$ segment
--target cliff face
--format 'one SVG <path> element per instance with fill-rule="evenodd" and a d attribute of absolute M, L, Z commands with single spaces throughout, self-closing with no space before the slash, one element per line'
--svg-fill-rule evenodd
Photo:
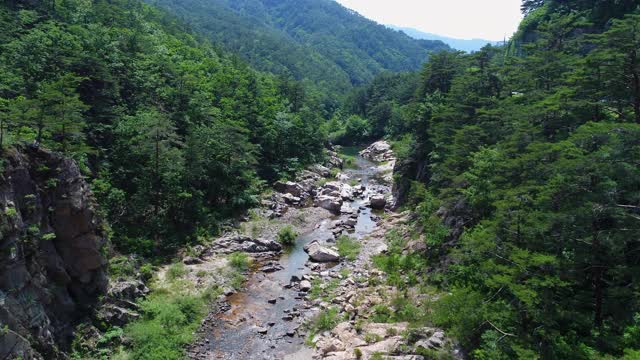
<path fill-rule="evenodd" d="M 96 215 L 96 206 L 88 186 L 74 161 L 42 149 L 22 146 L 15 149 L 6 150 L 0 170 L 0 359 L 16 357 L 57 359 L 64 357 L 59 350 L 69 344 L 74 322 L 88 313 L 92 306 L 107 289 L 106 256 L 107 238 L 102 220 Z"/>

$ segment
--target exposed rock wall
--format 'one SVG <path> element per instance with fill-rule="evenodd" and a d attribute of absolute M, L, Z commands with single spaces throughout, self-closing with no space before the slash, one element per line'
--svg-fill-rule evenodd
<path fill-rule="evenodd" d="M 18 357 L 55 359 L 64 357 L 60 350 L 69 345 L 74 323 L 87 313 L 107 288 L 106 265 L 107 238 L 102 221 L 96 213 L 96 206 L 91 192 L 74 161 L 54 153 L 28 146 L 22 146 L 17 148 L 6 150 L 0 168 L 0 359 Z"/>

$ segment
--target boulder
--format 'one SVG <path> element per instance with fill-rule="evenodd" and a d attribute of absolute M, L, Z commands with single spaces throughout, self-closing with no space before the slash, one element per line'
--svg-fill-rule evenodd
<path fill-rule="evenodd" d="M 305 250 L 309 255 L 312 261 L 319 262 L 338 262 L 340 258 L 339 254 L 335 251 L 331 249 L 321 246 L 316 242 L 312 242 Z"/>
<path fill-rule="evenodd" d="M 325 165 L 330 168 L 335 168 L 342 169 L 344 164 L 344 161 L 340 158 L 339 158 L 338 154 L 332 151 L 328 151 L 327 156 L 327 158 L 325 162 Z"/>
<path fill-rule="evenodd" d="M 188 256 L 183 259 L 183 263 L 186 265 L 193 265 L 200 264 L 203 262 L 199 258 Z"/>
<path fill-rule="evenodd" d="M 303 187 L 299 184 L 291 181 L 283 182 L 279 181 L 274 184 L 274 189 L 279 192 L 286 194 L 290 194 L 296 197 L 303 197 L 305 192 Z"/>
<path fill-rule="evenodd" d="M 304 280 L 300 282 L 300 290 L 306 292 L 310 290 L 312 286 L 312 285 L 309 280 Z"/>
<path fill-rule="evenodd" d="M 238 233 L 229 233 L 217 239 L 212 246 L 212 250 L 222 253 L 242 252 L 253 253 L 278 252 L 282 250 L 282 245 L 273 239 L 265 239 L 259 238 L 255 239 Z"/>
<path fill-rule="evenodd" d="M 326 167 L 319 164 L 314 164 L 316 165 L 313 165 L 308 168 L 309 170 L 310 171 L 319 175 L 326 178 L 330 176 L 330 172 L 329 168 Z"/>
<path fill-rule="evenodd" d="M 389 161 L 394 159 L 393 153 L 391 149 L 391 145 L 385 141 L 379 141 L 372 144 L 368 147 L 360 152 L 360 155 L 365 158 L 373 161 L 380 162 Z"/>
<path fill-rule="evenodd" d="M 315 206 L 320 207 L 335 213 L 339 213 L 343 203 L 343 200 L 340 198 L 327 195 L 320 195 L 315 199 L 314 204 Z"/>
<path fill-rule="evenodd" d="M 146 296 L 149 292 L 149 290 L 142 281 L 136 280 L 125 280 L 121 281 L 112 282 L 108 291 L 108 297 L 112 299 L 134 301 L 139 298 Z"/>
<path fill-rule="evenodd" d="M 386 199 L 384 195 L 380 194 L 376 194 L 371 196 L 369 200 L 371 208 L 376 209 L 383 209 L 386 205 Z"/>
<path fill-rule="evenodd" d="M 135 312 L 122 307 L 111 304 L 107 304 L 99 310 L 97 318 L 113 326 L 118 326 L 122 327 L 130 322 L 139 318 L 141 316 Z"/>

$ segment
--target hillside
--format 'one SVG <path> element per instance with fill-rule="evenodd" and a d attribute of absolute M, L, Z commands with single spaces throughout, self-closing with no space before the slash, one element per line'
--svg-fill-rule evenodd
<path fill-rule="evenodd" d="M 437 41 L 441 41 L 454 49 L 468 52 L 472 52 L 480 50 L 483 47 L 488 44 L 495 45 L 499 45 L 503 43 L 502 41 L 494 41 L 483 39 L 460 39 L 424 32 L 413 28 L 394 26 L 396 25 L 388 25 L 389 28 L 402 32 L 413 38 L 418 39 Z"/>
<path fill-rule="evenodd" d="M 429 52 L 448 49 L 444 43 L 437 41 L 415 40 L 406 35 L 398 33 L 363 17 L 331 0 L 242 0 L 238 1 L 218 0 L 155 0 L 150 1 L 168 9 L 179 16 L 196 30 L 209 36 L 213 41 L 238 54 L 259 69 L 284 74 L 291 74 L 297 79 L 305 79 L 337 91 L 343 91 L 353 85 L 365 83 L 382 71 L 408 71 L 417 69 L 427 60 Z"/>

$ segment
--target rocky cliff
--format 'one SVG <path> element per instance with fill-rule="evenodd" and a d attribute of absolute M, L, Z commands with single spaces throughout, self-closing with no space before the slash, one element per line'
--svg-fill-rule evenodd
<path fill-rule="evenodd" d="M 60 350 L 68 346 L 72 335 L 74 323 L 89 312 L 92 306 L 107 289 L 106 260 L 105 255 L 108 244 L 104 224 L 98 215 L 92 193 L 74 161 L 46 150 L 27 146 L 5 150 L 0 167 L 0 358 L 47 359 L 65 358 Z"/>

